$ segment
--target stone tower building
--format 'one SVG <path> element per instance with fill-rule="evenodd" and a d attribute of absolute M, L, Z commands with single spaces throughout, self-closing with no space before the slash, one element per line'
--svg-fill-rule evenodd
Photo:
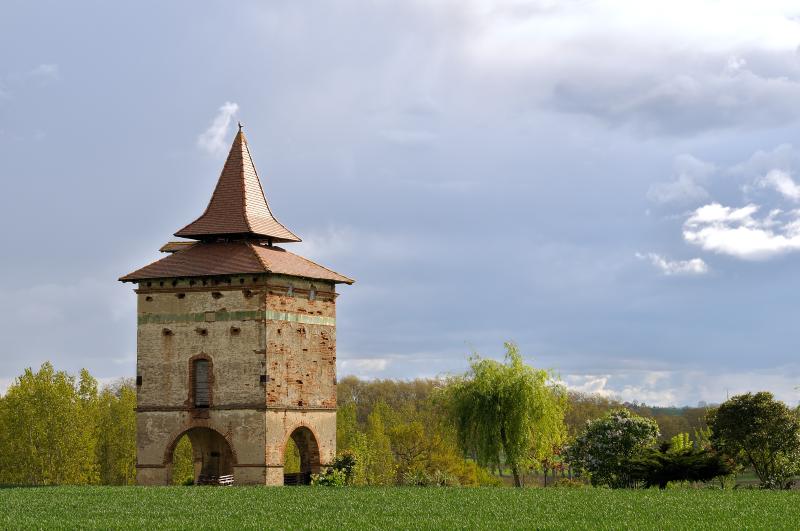
<path fill-rule="evenodd" d="M 336 387 L 335 284 L 352 284 L 353 280 L 275 245 L 301 241 L 272 215 L 252 160 L 241 125 L 205 213 L 174 235 L 194 241 L 171 242 L 160 248 L 167 256 L 119 279 L 124 282 L 136 282 L 138 327 L 137 342 L 137 482 L 144 485 L 163 485 L 171 482 L 173 452 L 179 439 L 187 434 L 193 446 L 195 481 L 232 475 L 236 484 L 284 484 L 284 452 L 290 436 L 299 448 L 304 479 L 334 458 L 336 439 Z"/>

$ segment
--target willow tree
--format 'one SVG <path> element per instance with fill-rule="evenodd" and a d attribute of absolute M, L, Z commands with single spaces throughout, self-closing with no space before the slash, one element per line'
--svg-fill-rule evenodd
<path fill-rule="evenodd" d="M 563 420 L 566 404 L 565 392 L 548 371 L 534 368 L 525 364 L 516 344 L 507 342 L 504 362 L 473 356 L 470 360 L 470 370 L 463 375 L 450 380 L 445 392 L 458 430 L 460 444 L 467 454 L 474 456 L 482 466 L 510 466 L 516 487 L 522 486 L 520 471 L 537 458 L 545 457 L 546 449 L 553 447 L 553 442 L 560 440 L 564 432 Z"/>

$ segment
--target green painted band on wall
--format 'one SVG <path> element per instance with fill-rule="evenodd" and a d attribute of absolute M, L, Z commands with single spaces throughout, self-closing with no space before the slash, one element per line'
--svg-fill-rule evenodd
<path fill-rule="evenodd" d="M 156 324 L 205 322 L 254 320 L 263 319 L 329 326 L 335 326 L 335 318 L 268 310 L 263 312 L 259 311 L 235 311 L 231 312 L 225 311 L 192 313 L 184 314 L 143 314 L 138 316 L 138 324 Z"/>
<path fill-rule="evenodd" d="M 309 315 L 285 312 L 280 312 L 269 310 L 265 311 L 265 318 L 269 320 L 275 320 L 293 322 L 305 324 L 310 324 L 330 326 L 335 326 L 335 318 L 331 317 Z"/>

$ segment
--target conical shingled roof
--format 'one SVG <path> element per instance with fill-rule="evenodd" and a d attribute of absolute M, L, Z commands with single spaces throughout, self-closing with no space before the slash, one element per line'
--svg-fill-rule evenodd
<path fill-rule="evenodd" d="M 246 138 L 241 127 L 234 140 L 230 151 L 211 199 L 204 213 L 196 220 L 177 232 L 175 236 L 199 240 L 209 240 L 215 237 L 242 236 L 263 239 L 270 239 L 275 242 L 297 242 L 302 240 L 277 221 L 271 212 L 251 157 Z"/>

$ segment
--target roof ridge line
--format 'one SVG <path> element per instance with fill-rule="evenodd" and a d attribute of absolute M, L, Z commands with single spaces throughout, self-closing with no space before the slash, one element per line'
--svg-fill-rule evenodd
<path fill-rule="evenodd" d="M 243 162 L 240 169 L 240 175 L 242 190 L 242 200 L 243 206 L 242 210 L 245 224 L 251 233 L 253 228 L 250 222 L 248 210 L 248 206 L 245 176 L 244 149 L 247 149 L 247 154 L 249 162 L 255 170 L 255 166 L 250 153 L 248 143 L 242 129 L 236 134 L 241 137 L 241 143 L 243 147 L 242 154 Z"/>
<path fill-rule="evenodd" d="M 272 211 L 264 190 L 257 168 L 252 158 L 252 155 L 249 148 L 249 143 L 242 131 L 243 144 L 247 152 L 248 159 L 256 177 L 256 181 L 258 185 L 266 207 L 273 221 L 285 230 L 296 237 L 298 242 L 303 240 L 298 236 L 296 235 L 278 220 Z M 249 222 L 249 216 L 246 214 L 246 221 L 247 225 L 252 231 L 252 227 Z M 244 210 L 247 214 L 247 206 L 246 196 L 244 193 L 245 199 L 245 205 Z M 244 164 L 242 169 L 243 187 L 244 185 Z"/>
<path fill-rule="evenodd" d="M 334 274 L 338 275 L 349 280 L 354 284 L 355 280 L 329 268 L 318 263 L 310 259 L 287 250 L 283 248 L 283 251 L 298 257 L 311 263 Z"/>
<path fill-rule="evenodd" d="M 250 242 L 243 242 L 250 250 L 257 260 L 262 266 L 266 272 L 272 273 L 272 271 L 266 263 L 261 257 L 258 253 L 255 248 L 258 244 Z"/>

